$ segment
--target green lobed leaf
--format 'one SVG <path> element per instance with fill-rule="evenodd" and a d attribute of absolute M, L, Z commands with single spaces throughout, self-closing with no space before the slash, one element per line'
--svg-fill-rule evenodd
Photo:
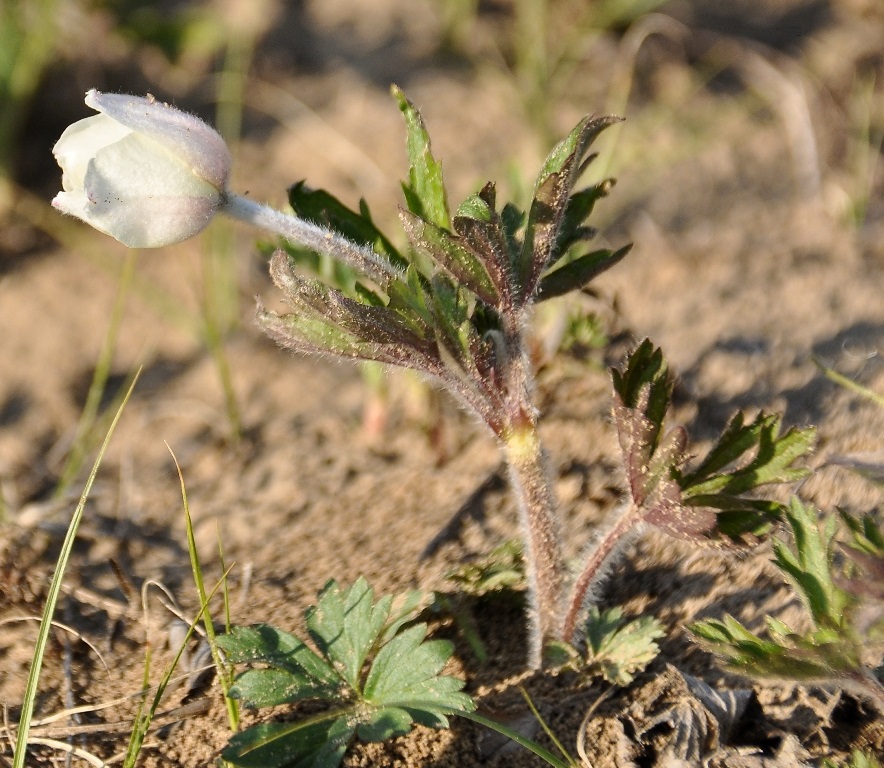
<path fill-rule="evenodd" d="M 632 682 L 635 674 L 643 670 L 659 653 L 659 647 L 655 641 L 666 634 L 661 623 L 652 617 L 642 617 L 628 622 L 624 620 L 621 607 L 614 607 L 601 612 L 596 605 L 589 609 L 583 628 L 583 636 L 587 647 L 583 655 L 569 643 L 560 641 L 550 644 L 546 650 L 546 660 L 550 665 L 570 668 L 587 677 L 600 676 L 614 685 L 625 686 Z"/>
<path fill-rule="evenodd" d="M 557 243 L 561 226 L 564 219 L 573 187 L 581 170 L 584 156 L 592 142 L 604 129 L 621 120 L 614 117 L 593 118 L 587 115 L 549 154 L 535 184 L 533 200 L 529 210 L 521 249 L 513 266 L 521 303 L 528 303 L 536 292 L 540 276 L 557 257 Z"/>
<path fill-rule="evenodd" d="M 337 768 L 359 724 L 346 716 L 340 716 L 333 719 L 325 717 L 304 719 L 294 723 L 260 723 L 232 736 L 220 756 L 229 764 L 243 768 Z"/>
<path fill-rule="evenodd" d="M 538 291 L 537 300 L 542 301 L 566 294 L 572 291 L 582 289 L 597 276 L 620 262 L 633 246 L 630 244 L 615 251 L 604 249 L 594 251 L 581 256 L 560 266 L 556 265 L 542 276 Z"/>
<path fill-rule="evenodd" d="M 308 698 L 335 705 L 332 709 L 289 723 L 261 723 L 233 736 L 222 755 L 230 764 L 249 768 L 295 766 L 302 768 L 337 768 L 352 739 L 379 740 L 408 732 L 413 722 L 436 727 L 448 727 L 447 714 L 471 712 L 475 707 L 471 697 L 462 692 L 463 681 L 438 674 L 451 656 L 453 645 L 445 640 L 426 641 L 426 624 L 419 624 L 403 629 L 427 604 L 431 596 L 415 590 L 397 597 L 383 597 L 374 603 L 373 591 L 362 577 L 345 590 L 332 579 L 321 592 L 316 605 L 305 613 L 308 630 L 321 655 L 314 653 L 296 637 L 270 627 L 237 628 L 219 640 L 233 663 L 245 661 L 271 665 L 269 669 L 250 669 L 237 677 L 238 696 L 255 706 L 273 705 Z M 306 690 L 312 680 L 303 681 L 305 667 L 315 670 L 315 676 L 333 684 Z"/>
<path fill-rule="evenodd" d="M 327 662 L 296 637 L 288 633 L 266 624 L 257 624 L 250 626 L 234 626 L 228 633 L 218 636 L 216 640 L 219 647 L 226 655 L 229 662 L 236 664 L 259 662 L 295 674 L 304 674 L 312 679 L 335 688 L 339 682 L 337 675 Z"/>
<path fill-rule="evenodd" d="M 402 185 L 408 209 L 425 220 L 446 229 L 451 226 L 446 192 L 443 181 L 441 164 L 435 159 L 431 151 L 430 140 L 419 111 L 399 87 L 392 85 L 391 90 L 406 121 L 407 137 L 406 145 L 409 162 L 409 182 Z"/>
<path fill-rule="evenodd" d="M 408 733 L 411 728 L 413 719 L 409 712 L 403 709 L 394 707 L 383 707 L 372 711 L 369 720 L 358 727 L 357 733 L 360 739 L 367 742 L 379 742 Z"/>
<path fill-rule="evenodd" d="M 791 634 L 787 638 L 778 632 L 773 640 L 764 639 L 747 630 L 743 625 L 728 614 L 724 620 L 706 620 L 694 623 L 689 628 L 691 632 L 709 643 L 712 649 L 726 658 L 730 666 L 737 670 L 754 676 L 799 680 L 833 680 L 840 675 L 856 669 L 859 662 L 854 644 L 849 638 L 844 638 L 832 631 L 814 632 L 804 636 Z M 783 625 L 777 629 L 787 628 Z"/>
<path fill-rule="evenodd" d="M 699 470 L 682 475 L 679 482 L 686 497 L 716 493 L 738 495 L 767 484 L 796 482 L 810 474 L 807 468 L 793 466 L 795 461 L 804 456 L 811 450 L 816 438 L 816 431 L 812 428 L 799 429 L 793 428 L 780 437 L 780 417 L 760 414 L 752 424 L 744 427 L 732 419 L 713 451 L 712 460 L 708 457 L 700 466 Z M 718 474 L 711 474 L 717 469 L 732 463 L 753 449 L 756 455 L 743 465 L 731 471 Z"/>
<path fill-rule="evenodd" d="M 360 692 L 362 669 L 369 654 L 374 648 L 387 622 L 392 598 L 388 596 L 381 599 L 376 605 L 373 601 L 374 593 L 364 578 L 360 577 L 349 589 L 343 590 L 335 580 L 329 581 L 320 594 L 317 605 L 307 610 L 306 617 L 307 628 L 322 654 L 329 658 L 333 667 L 355 692 Z"/>
<path fill-rule="evenodd" d="M 884 531 L 878 524 L 874 516 L 866 513 L 860 520 L 843 510 L 839 510 L 839 515 L 842 521 L 848 529 L 851 535 L 850 547 L 859 552 L 878 558 L 884 558 Z"/>
<path fill-rule="evenodd" d="M 824 628 L 840 628 L 844 626 L 845 610 L 850 601 L 848 595 L 836 585 L 833 573 L 833 546 L 835 530 L 835 517 L 829 517 L 823 529 L 819 526 L 817 512 L 812 506 L 803 504 L 797 498 L 793 498 L 786 512 L 786 518 L 792 530 L 794 541 L 794 550 L 781 541 L 774 541 L 775 563 L 792 581 L 809 610 L 817 626 Z"/>
<path fill-rule="evenodd" d="M 659 647 L 655 641 L 666 634 L 662 625 L 654 617 L 643 617 L 624 623 L 621 609 L 616 607 L 600 613 L 597 607 L 592 607 L 589 613 L 585 626 L 588 649 L 587 662 L 591 667 L 595 667 L 609 683 L 624 686 L 632 682 L 635 673 L 642 671 L 659 653 Z"/>
<path fill-rule="evenodd" d="M 338 679 L 332 680 L 321 680 L 309 675 L 280 668 L 250 669 L 237 676 L 235 683 L 228 692 L 229 697 L 242 701 L 248 707 L 259 708 L 279 705 L 312 698 L 345 698 L 346 694 Z M 257 660 L 267 662 L 265 658 Z M 330 667 L 329 672 L 333 673 Z"/>
<path fill-rule="evenodd" d="M 421 590 L 413 590 L 403 593 L 393 598 L 387 620 L 383 629 L 379 636 L 377 646 L 381 647 L 398 634 L 405 624 L 415 620 L 421 613 L 433 603 L 435 596 L 433 592 Z"/>
<path fill-rule="evenodd" d="M 453 652 L 453 644 L 445 640 L 425 641 L 427 625 L 417 624 L 403 631 L 380 649 L 367 676 L 363 692 L 366 701 L 376 706 L 404 709 L 421 722 L 439 727 L 447 725 L 445 715 L 471 710 L 475 707 L 470 696 L 462 692 L 463 682 L 456 678 L 439 675 Z"/>

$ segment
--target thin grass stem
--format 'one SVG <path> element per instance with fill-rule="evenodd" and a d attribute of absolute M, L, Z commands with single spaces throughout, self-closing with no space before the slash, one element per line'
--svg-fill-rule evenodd
<path fill-rule="evenodd" d="M 49 588 L 31 664 L 19 721 L 12 768 L 24 768 L 26 751 L 42 665 L 52 624 L 52 620 L 58 601 L 62 586 L 63 577 L 70 559 L 77 533 L 91 489 L 115 429 L 126 405 L 133 391 L 138 378 L 136 374 L 106 434 L 69 525 Z"/>
<path fill-rule="evenodd" d="M 215 288 L 215 257 L 210 251 L 203 254 L 203 276 L 204 298 L 203 303 L 204 339 L 211 355 L 217 371 L 222 390 L 231 438 L 234 443 L 238 443 L 242 435 L 242 424 L 240 411 L 229 362 L 224 343 L 224 336 L 219 315 L 218 298 Z"/>
<path fill-rule="evenodd" d="M 76 477 L 90 448 L 102 399 L 105 393 L 110 374 L 124 311 L 133 281 L 137 259 L 137 250 L 128 250 L 120 274 L 117 293 L 108 328 L 99 353 L 83 409 L 76 428 L 74 441 L 61 472 L 54 494 L 55 499 L 61 498 Z"/>
<path fill-rule="evenodd" d="M 211 614 L 208 607 L 208 598 L 203 577 L 202 567 L 196 545 L 189 505 L 183 473 L 174 453 L 167 443 L 167 447 L 175 464 L 179 479 L 185 517 L 186 533 L 190 560 L 195 583 L 200 601 L 204 607 L 202 612 L 205 631 L 211 654 L 218 673 L 218 678 L 223 690 L 229 723 L 233 731 L 238 730 L 239 718 L 239 711 L 236 702 L 228 696 L 229 684 L 226 672 L 226 666 L 216 644 L 216 635 Z M 226 578 L 222 583 L 226 586 Z"/>
<path fill-rule="evenodd" d="M 554 768 L 574 768 L 571 764 L 563 761 L 554 754 L 537 743 L 514 730 L 496 721 L 475 712 L 458 712 L 458 715 L 491 729 L 510 739 L 539 757 Z"/>

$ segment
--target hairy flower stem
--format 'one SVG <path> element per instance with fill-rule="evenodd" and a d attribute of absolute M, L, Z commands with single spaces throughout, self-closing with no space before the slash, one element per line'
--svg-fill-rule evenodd
<path fill-rule="evenodd" d="M 532 622 L 528 664 L 533 668 L 540 668 L 542 660 L 542 650 L 546 642 L 560 638 L 561 602 L 564 578 L 554 502 L 543 453 L 535 425 L 530 424 L 503 437 L 502 448 L 508 465 L 511 484 L 516 498 L 523 534 L 531 600 L 530 615 Z"/>
<path fill-rule="evenodd" d="M 498 355 L 503 381 L 500 419 L 504 426 L 498 433 L 518 508 L 524 548 L 530 599 L 529 619 L 531 623 L 528 664 L 533 668 L 541 667 L 543 648 L 548 641 L 561 639 L 561 608 L 565 578 L 565 570 L 558 531 L 555 502 L 545 458 L 537 428 L 536 411 L 531 400 L 533 388 L 533 372 L 524 348 L 522 325 L 515 313 L 505 313 L 502 318 L 502 331 L 499 340 Z"/>
<path fill-rule="evenodd" d="M 227 191 L 220 211 L 231 217 L 250 224 L 265 231 L 277 234 L 298 244 L 346 264 L 376 283 L 380 288 L 386 288 L 392 280 L 400 276 L 398 271 L 383 258 L 370 249 L 359 245 L 334 232 L 293 215 L 279 211 L 265 204 L 256 202 Z"/>
<path fill-rule="evenodd" d="M 579 574 L 572 587 L 563 624 L 561 638 L 567 642 L 573 642 L 577 619 L 587 599 L 587 595 L 591 596 L 600 579 L 605 575 L 606 566 L 610 563 L 612 557 L 639 532 L 642 522 L 638 509 L 633 505 L 628 505 L 620 516 L 601 536 L 593 546 Z"/>

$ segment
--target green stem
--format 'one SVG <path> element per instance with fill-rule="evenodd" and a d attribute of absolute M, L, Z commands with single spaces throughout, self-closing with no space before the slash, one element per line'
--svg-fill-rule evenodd
<path fill-rule="evenodd" d="M 107 331 L 98 356 L 84 406 L 78 422 L 72 447 L 63 467 L 54 494 L 54 498 L 61 498 L 78 473 L 92 444 L 92 436 L 102 399 L 106 389 L 124 311 L 134 277 L 138 251 L 130 250 L 127 254 L 120 274 L 117 294 Z"/>

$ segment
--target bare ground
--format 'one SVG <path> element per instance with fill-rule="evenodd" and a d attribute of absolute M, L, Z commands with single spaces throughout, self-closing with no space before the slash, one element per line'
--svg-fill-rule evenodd
<path fill-rule="evenodd" d="M 856 72 L 870 67 L 884 83 L 884 16 L 874 3 L 846 2 L 787 6 L 807 24 L 776 40 L 777 5 L 743 3 L 743 14 L 724 19 L 699 3 L 681 17 L 692 24 L 683 47 L 663 40 L 642 49 L 625 127 L 612 151 L 619 184 L 600 212 L 606 241 L 636 243 L 628 259 L 598 281 L 598 294 L 584 305 L 603 316 L 613 342 L 603 352 L 561 352 L 542 360 L 537 397 L 569 554 L 576 555 L 622 496 L 605 366 L 617 364 L 633 341 L 652 336 L 679 374 L 675 417 L 702 447 L 736 409 L 781 411 L 788 425 L 817 425 L 821 436 L 802 495 L 824 509 L 880 509 L 880 493 L 860 479 L 824 465 L 834 455 L 880 450 L 884 412 L 827 381 L 810 360 L 814 355 L 875 390 L 884 391 L 882 163 L 874 167 L 865 223 L 846 225 L 842 210 L 849 190 L 849 102 Z M 490 483 L 473 515 L 428 559 L 420 553 L 470 495 L 500 469 L 495 443 L 445 399 L 437 419 L 422 389 L 401 373 L 392 376 L 383 433 L 370 435 L 364 423 L 369 393 L 355 367 L 283 354 L 252 327 L 251 295 L 277 301 L 249 232 L 236 232 L 242 321 L 225 346 L 245 430 L 233 443 L 215 365 L 201 342 L 144 285 L 157 285 L 174 306 L 195 314 L 200 300 L 200 246 L 192 243 L 138 256 L 137 279 L 124 311 L 107 402 L 138 364 L 145 368 L 101 468 L 84 520 L 57 619 L 72 629 L 54 632 L 41 681 L 37 718 L 82 705 L 112 705 L 43 725 L 34 735 L 65 740 L 108 760 L 126 747 L 149 642 L 156 680 L 172 653 L 164 646 L 174 619 L 166 602 L 191 617 L 197 606 L 186 547 L 180 489 L 170 449 L 182 467 L 198 544 L 210 582 L 219 577 L 218 540 L 230 564 L 234 622 L 267 621 L 293 630 L 327 578 L 348 582 L 363 574 L 377 590 L 450 589 L 445 572 L 517 534 L 514 508 L 503 483 Z M 665 765 L 679 721 L 704 734 L 685 764 L 800 766 L 859 747 L 884 754 L 884 726 L 868 706 L 844 693 L 734 677 L 684 630 L 690 620 L 731 613 L 757 629 L 766 613 L 801 623 L 802 609 L 770 564 L 767 547 L 741 558 L 647 537 L 631 548 L 604 590 L 603 603 L 657 616 L 668 628 L 661 655 L 630 688 L 605 694 L 566 675 L 524 674 L 525 626 L 519 596 L 479 600 L 472 608 L 491 658 L 480 665 L 450 620 L 440 619 L 434 629 L 458 644 L 453 668 L 489 712 L 530 728 L 518 684 L 524 685 L 554 732 L 571 749 L 584 727 L 587 756 L 594 766 Z M 471 58 L 438 51 L 438 23 L 429 6 L 389 1 L 369 20 L 359 2 L 290 7 L 258 55 L 234 187 L 281 205 L 285 186 L 303 177 L 352 203 L 364 195 L 381 221 L 393 222 L 404 163 L 400 117 L 385 88 L 395 79 L 422 109 L 456 201 L 488 178 L 506 179 L 511 158 L 528 185 L 547 147 L 525 121 L 514 85 L 489 50 L 505 28 L 507 5 L 489 5 Z M 35 637 L 37 617 L 82 478 L 61 498 L 52 497 L 114 304 L 123 249 L 66 221 L 63 246 L 39 233 L 21 201 L 1 226 L 0 471 L 5 515 L 0 540 L 0 698 L 15 723 Z M 174 712 L 148 739 L 143 765 L 210 765 L 230 735 L 217 683 L 175 686 L 161 708 Z M 535 765 L 539 760 L 499 743 L 469 723 L 455 721 L 452 731 L 419 730 L 385 745 L 355 745 L 345 764 L 410 766 Z M 48 154 L 59 117 L 50 117 L 54 94 L 91 86 L 162 91 L 145 60 L 94 61 L 52 73 L 33 110 L 34 132 L 25 152 Z M 551 113 L 557 136 L 585 112 L 603 110 L 619 38 L 598 37 Z M 775 84 L 739 76 L 760 39 L 763 55 L 802 84 L 813 131 L 797 139 Z M 698 83 L 704 40 L 728 32 L 741 56 L 708 84 Z M 744 702 L 745 712 L 728 730 L 711 716 L 694 678 Z M 46 199 L 56 181 L 35 171 L 30 186 Z M 53 753 L 35 748 L 33 765 L 51 761 Z M 817 156 L 808 176 L 806 139 Z M 70 121 L 86 114 L 74 101 Z M 188 106 L 199 111 L 205 89 Z"/>

